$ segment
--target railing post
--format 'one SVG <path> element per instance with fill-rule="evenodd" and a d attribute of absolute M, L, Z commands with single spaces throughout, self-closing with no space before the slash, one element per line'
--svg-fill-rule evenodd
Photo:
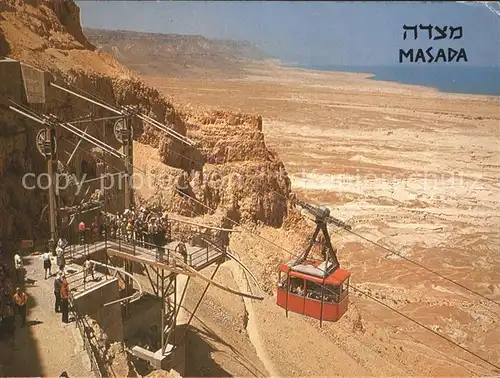
<path fill-rule="evenodd" d="M 106 265 L 109 265 L 108 256 L 107 244 L 108 236 L 108 226 L 109 225 L 105 224 L 104 229 L 104 241 L 105 261 Z M 105 278 L 107 281 L 108 270 L 107 266 L 105 269 Z"/>
<path fill-rule="evenodd" d="M 286 314 L 287 319 L 288 317 L 288 302 L 289 294 L 290 284 L 290 280 L 289 269 L 287 272 L 286 295 L 285 304 Z"/>
<path fill-rule="evenodd" d="M 88 231 L 87 229 L 84 233 L 84 246 L 86 253 L 86 255 L 88 255 L 90 247 L 88 241 Z"/>

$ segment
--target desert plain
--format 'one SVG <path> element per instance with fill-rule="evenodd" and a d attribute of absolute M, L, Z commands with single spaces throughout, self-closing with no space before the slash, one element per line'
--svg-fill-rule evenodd
<path fill-rule="evenodd" d="M 260 303 L 247 301 L 249 341 L 226 324 L 217 305 L 239 314 L 243 301 L 211 290 L 199 316 L 215 334 L 224 335 L 223 341 L 211 339 L 216 348 L 211 356 L 232 375 L 273 374 L 288 376 L 429 376 L 449 376 L 492 375 L 492 367 L 415 323 L 420 323 L 495 364 L 500 363 L 500 331 L 498 327 L 500 290 L 499 220 L 500 182 L 500 102 L 498 97 L 444 93 L 432 88 L 371 80 L 369 74 L 316 71 L 280 66 L 273 62 L 260 62 L 248 66 L 241 77 L 211 79 L 146 76 L 140 77 L 182 107 L 196 106 L 262 115 L 265 142 L 283 160 L 296 196 L 310 204 L 328 206 L 334 216 L 350 223 L 355 233 L 386 247 L 389 251 L 341 229 L 331 227 L 332 241 L 337 248 L 341 264 L 352 272 L 351 306 L 348 313 L 339 323 L 324 323 L 320 330 L 318 321 L 291 314 L 286 319 L 284 310 L 276 306 L 272 295 Z M 231 247 L 272 286 L 275 275 L 271 267 L 290 258 L 288 252 L 298 253 L 300 249 L 294 230 L 276 229 L 262 226 L 255 229 L 262 237 L 252 237 L 247 233 L 231 237 Z M 243 364 L 241 355 L 228 346 L 233 343 L 247 350 Z M 221 373 L 208 368 L 207 376 Z M 363 296 L 363 291 L 380 302 Z M 235 275 L 226 278 L 238 283 Z"/>

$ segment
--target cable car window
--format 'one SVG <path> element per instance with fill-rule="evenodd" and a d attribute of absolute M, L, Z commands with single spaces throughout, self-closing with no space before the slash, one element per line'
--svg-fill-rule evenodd
<path fill-rule="evenodd" d="M 285 290 L 287 289 L 287 277 L 285 274 L 280 280 L 278 284 L 278 287 Z"/>
<path fill-rule="evenodd" d="M 290 281 L 290 285 L 291 289 L 290 290 L 291 293 L 300 296 L 304 296 L 304 280 L 296 277 L 291 277 Z"/>
<path fill-rule="evenodd" d="M 287 280 L 288 278 L 286 274 L 282 274 L 281 270 L 279 273 L 278 284 L 278 288 L 286 290 L 287 288 Z"/>
<path fill-rule="evenodd" d="M 348 295 L 349 287 L 349 279 L 348 277 L 347 281 L 343 282 L 341 288 L 340 298 L 341 300 L 347 296 Z"/>
<path fill-rule="evenodd" d="M 341 287 L 338 285 L 325 285 L 325 301 L 332 302 L 339 302 L 341 293 Z"/>
<path fill-rule="evenodd" d="M 315 282 L 311 281 L 307 281 L 306 286 L 306 296 L 311 299 L 317 300 L 321 300 L 322 290 L 322 286 L 319 284 Z"/>

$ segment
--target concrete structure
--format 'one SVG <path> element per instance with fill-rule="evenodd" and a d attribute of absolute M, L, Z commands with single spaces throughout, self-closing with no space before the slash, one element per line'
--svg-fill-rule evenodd
<path fill-rule="evenodd" d="M 170 339 L 164 351 L 161 348 L 155 352 L 147 350 L 138 346 L 132 347 L 132 353 L 136 356 L 147 361 L 157 369 L 169 370 L 174 369 L 183 377 L 185 370 L 185 363 L 186 347 L 185 343 L 180 343 L 183 336 L 184 327 L 188 324 L 189 317 L 182 306 L 182 301 L 189 281 L 189 277 L 181 275 L 176 276 L 176 292 L 170 294 L 164 304 L 167 307 L 169 302 L 177 302 L 173 309 L 177 317 L 174 320 L 174 328 Z M 165 308 L 163 312 L 168 313 L 169 309 Z"/>
<path fill-rule="evenodd" d="M 184 263 L 196 272 L 212 264 L 218 264 L 225 260 L 225 255 L 222 250 L 212 245 L 198 246 L 191 245 L 186 246 L 187 256 L 183 256 L 176 248 L 178 242 L 171 242 L 162 248 L 149 249 L 118 240 L 108 240 L 85 245 L 71 245 L 66 252 L 69 261 L 82 261 L 84 257 L 90 255 L 93 259 L 104 253 L 106 260 L 113 258 L 115 262 L 120 261 L 119 265 L 123 264 L 123 269 L 131 274 L 139 267 L 143 267 L 148 278 L 155 296 L 161 300 L 161 322 L 159 326 L 161 338 L 161 348 L 155 352 L 136 346 L 131 349 L 134 355 L 148 362 L 157 369 L 169 370 L 173 368 L 182 375 L 185 369 L 185 345 L 183 341 L 184 332 L 190 320 L 182 306 L 189 281 L 193 273 L 181 268 Z M 104 282 L 75 296 L 75 301 L 83 303 L 76 306 L 79 315 L 87 314 L 97 320 L 103 330 L 107 333 L 107 317 L 98 308 L 106 303 L 119 298 L 117 279 L 112 279 L 116 284 L 110 292 L 103 288 L 113 286 Z M 125 281 L 125 295 L 130 296 L 133 291 L 133 285 Z M 114 314 L 119 321 L 120 327 L 123 327 L 122 313 L 118 310 Z M 124 302 L 124 311 L 129 307 Z M 156 274 L 150 276 L 149 270 Z M 116 304 L 114 306 L 123 306 Z M 123 331 L 120 336 L 123 337 Z"/>
<path fill-rule="evenodd" d="M 121 304 L 117 303 L 109 306 L 103 307 L 104 304 L 120 299 L 119 286 L 117 277 L 112 279 L 104 280 L 97 284 L 90 287 L 89 289 L 78 292 L 74 295 L 74 304 L 79 317 L 87 315 L 96 320 L 107 335 L 110 342 L 123 342 L 123 330 Z"/>
<path fill-rule="evenodd" d="M 26 95 L 24 89 L 23 80 L 23 76 L 20 63 L 18 61 L 8 58 L 0 59 L 0 83 L 2 83 L 0 90 L 1 95 L 20 103 L 26 103 Z"/>

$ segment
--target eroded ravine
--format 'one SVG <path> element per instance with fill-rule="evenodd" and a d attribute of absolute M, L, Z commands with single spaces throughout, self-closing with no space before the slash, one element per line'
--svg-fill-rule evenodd
<path fill-rule="evenodd" d="M 268 373 L 272 377 L 279 377 L 280 375 L 269 357 L 260 337 L 255 319 L 256 319 L 255 313 L 251 299 L 243 297 L 247 320 L 246 329 L 249 339 L 256 351 L 257 355 L 265 367 Z M 249 281 L 245 272 L 233 259 L 226 264 L 230 269 L 238 289 L 243 292 L 249 290 L 252 286 Z"/>

